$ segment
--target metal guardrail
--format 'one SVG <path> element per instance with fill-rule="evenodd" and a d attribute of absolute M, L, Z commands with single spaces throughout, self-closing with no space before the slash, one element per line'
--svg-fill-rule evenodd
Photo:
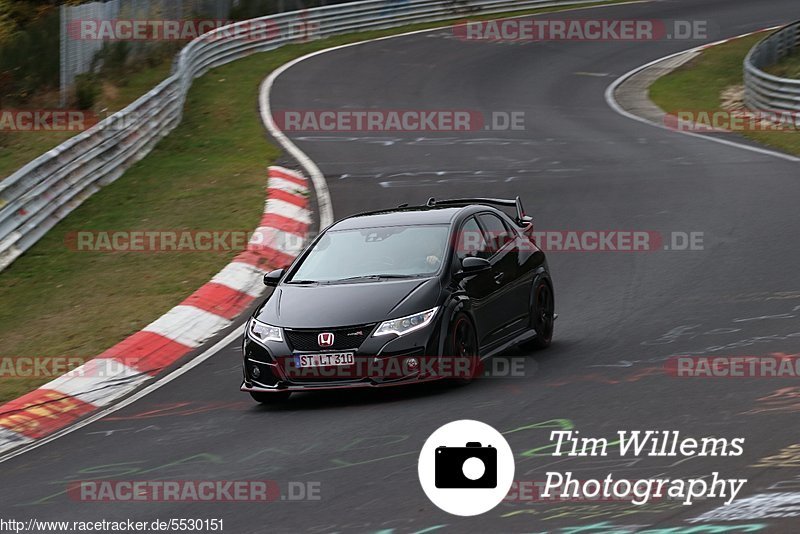
<path fill-rule="evenodd" d="M 148 154 L 155 144 L 180 123 L 185 99 L 193 80 L 211 69 L 254 53 L 269 50 L 301 40 L 359 31 L 382 29 L 413 23 L 440 21 L 556 5 L 587 3 L 591 0 L 469 0 L 367 0 L 275 15 L 239 22 L 207 33 L 186 45 L 177 56 L 170 76 L 156 87 L 124 109 L 30 162 L 0 183 L 0 272 L 9 265 L 69 213 L 102 187 L 115 181 L 133 164 Z M 270 31 L 264 31 L 264 24 L 269 25 Z"/>
<path fill-rule="evenodd" d="M 775 64 L 788 55 L 800 52 L 800 21 L 796 21 L 774 32 L 758 43 L 751 49 L 744 61 L 744 85 L 745 89 L 744 102 L 747 107 L 754 110 L 777 112 L 787 112 L 796 113 L 800 112 L 800 80 L 783 78 L 766 73 L 762 69 Z"/>

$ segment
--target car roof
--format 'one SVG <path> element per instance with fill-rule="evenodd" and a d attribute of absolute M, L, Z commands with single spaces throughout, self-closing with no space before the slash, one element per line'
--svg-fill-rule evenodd
<path fill-rule="evenodd" d="M 459 207 L 393 209 L 381 212 L 374 212 L 356 215 L 344 219 L 334 224 L 330 229 L 337 230 L 358 229 L 391 226 L 435 224 L 450 224 L 463 212 L 467 211 L 472 212 L 475 206 Z"/>

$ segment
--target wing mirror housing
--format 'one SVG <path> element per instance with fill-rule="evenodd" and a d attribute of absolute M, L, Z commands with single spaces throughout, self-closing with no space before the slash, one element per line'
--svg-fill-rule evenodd
<path fill-rule="evenodd" d="M 283 269 L 278 269 L 272 271 L 265 274 L 263 280 L 264 285 L 268 287 L 276 287 L 286 271 Z"/>
<path fill-rule="evenodd" d="M 489 261 L 483 258 L 475 257 L 466 257 L 461 262 L 461 270 L 456 273 L 456 277 L 460 279 L 491 270 L 491 265 Z"/>

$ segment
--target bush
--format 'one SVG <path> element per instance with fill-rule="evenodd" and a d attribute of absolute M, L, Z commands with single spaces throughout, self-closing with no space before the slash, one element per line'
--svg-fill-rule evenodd
<path fill-rule="evenodd" d="M 118 41 L 111 43 L 105 43 L 99 51 L 93 56 L 90 72 L 100 72 L 106 76 L 124 84 L 124 77 L 129 58 L 131 54 L 131 45 L 125 41 Z"/>
<path fill-rule="evenodd" d="M 93 106 L 101 92 L 101 83 L 97 76 L 91 73 L 77 75 L 75 82 L 75 88 L 76 104 L 79 109 L 89 109 Z"/>
<path fill-rule="evenodd" d="M 58 9 L 42 15 L 23 27 L 7 28 L 0 43 L 0 76 L 2 83 L 0 98 L 5 106 L 23 104 L 35 93 L 57 88 L 59 84 L 59 16 Z"/>

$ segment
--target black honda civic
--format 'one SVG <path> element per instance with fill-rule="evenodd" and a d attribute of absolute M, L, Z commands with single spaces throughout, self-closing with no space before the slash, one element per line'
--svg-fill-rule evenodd
<path fill-rule="evenodd" d="M 467 382 L 476 377 L 482 361 L 518 344 L 542 349 L 551 343 L 554 319 L 554 291 L 544 252 L 533 242 L 531 217 L 525 216 L 519 196 L 516 200 L 484 199 L 429 200 L 424 206 L 407 206 L 355 215 L 336 222 L 314 239 L 289 268 L 266 273 L 264 283 L 275 291 L 255 312 L 247 325 L 243 346 L 243 389 L 261 404 L 285 400 L 294 391 L 399 385 L 439 379 Z"/>

